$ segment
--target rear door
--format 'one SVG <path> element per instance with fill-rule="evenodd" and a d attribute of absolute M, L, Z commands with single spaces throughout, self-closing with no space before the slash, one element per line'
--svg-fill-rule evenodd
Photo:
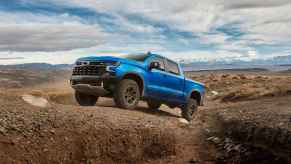
<path fill-rule="evenodd" d="M 178 102 L 182 101 L 182 100 L 184 96 L 184 82 L 185 80 L 183 74 L 180 69 L 178 64 L 170 60 L 166 59 L 165 58 L 166 73 L 167 71 L 166 82 L 166 86 L 168 89 L 168 93 L 169 93 L 168 97 L 171 101 Z"/>

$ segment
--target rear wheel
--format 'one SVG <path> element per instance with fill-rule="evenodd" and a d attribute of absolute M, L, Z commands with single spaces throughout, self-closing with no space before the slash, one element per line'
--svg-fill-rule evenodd
<path fill-rule="evenodd" d="M 198 108 L 198 104 L 197 100 L 193 99 L 189 99 L 187 103 L 183 108 L 182 106 L 182 117 L 189 121 L 191 121 L 193 118 Z"/>
<path fill-rule="evenodd" d="M 161 103 L 157 101 L 152 100 L 148 100 L 147 103 L 149 108 L 152 109 L 159 109 L 161 107 Z"/>
<path fill-rule="evenodd" d="M 124 79 L 118 84 L 117 89 L 114 94 L 114 100 L 117 106 L 121 108 L 128 109 L 134 109 L 137 105 L 140 99 L 140 92 L 139 87 L 136 81 L 129 79 Z"/>
<path fill-rule="evenodd" d="M 94 106 L 96 103 L 99 97 L 98 96 L 90 95 L 76 91 L 75 92 L 75 97 L 76 101 L 80 104 L 78 105 L 85 106 Z"/>

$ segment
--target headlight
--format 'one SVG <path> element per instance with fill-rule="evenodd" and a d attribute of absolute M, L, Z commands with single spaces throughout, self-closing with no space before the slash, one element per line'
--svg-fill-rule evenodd
<path fill-rule="evenodd" d="M 107 62 L 109 63 L 105 63 L 107 64 L 106 69 L 106 71 L 111 72 L 115 72 L 117 67 L 122 63 L 119 62 Z"/>
<path fill-rule="evenodd" d="M 75 65 L 82 65 L 82 62 L 81 61 L 77 61 L 76 60 Z"/>
<path fill-rule="evenodd" d="M 120 62 L 116 61 L 112 62 L 108 62 L 107 65 L 108 66 L 119 66 L 120 64 Z"/>

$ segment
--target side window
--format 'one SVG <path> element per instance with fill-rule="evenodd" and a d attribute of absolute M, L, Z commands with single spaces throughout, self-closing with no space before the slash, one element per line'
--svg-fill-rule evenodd
<path fill-rule="evenodd" d="M 165 71 L 165 68 L 164 59 L 158 57 L 154 57 L 156 58 L 152 59 L 150 63 L 153 62 L 159 62 L 160 64 L 160 70 Z"/>
<path fill-rule="evenodd" d="M 179 67 L 178 64 L 169 60 L 167 60 L 167 66 L 166 64 L 167 71 L 173 74 L 180 75 Z"/>

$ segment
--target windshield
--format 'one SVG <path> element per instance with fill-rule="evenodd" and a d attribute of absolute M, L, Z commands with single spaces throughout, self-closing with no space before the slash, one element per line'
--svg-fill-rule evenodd
<path fill-rule="evenodd" d="M 149 55 L 147 54 L 130 54 L 122 56 L 123 58 L 137 61 L 143 62 L 147 59 Z"/>

